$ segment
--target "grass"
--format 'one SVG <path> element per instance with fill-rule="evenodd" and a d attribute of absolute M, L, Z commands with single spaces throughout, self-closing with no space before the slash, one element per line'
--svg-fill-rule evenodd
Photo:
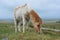
<path fill-rule="evenodd" d="M 29 27 L 29 28 L 28 32 L 27 29 L 25 33 L 19 32 L 15 33 L 14 30 L 14 24 L 12 23 L 0 23 L 0 40 L 8 38 L 8 40 L 60 40 L 60 33 L 58 33 L 51 31 L 42 31 L 41 35 L 40 33 L 39 35 L 34 28 Z M 46 23 L 42 25 L 44 26 L 43 27 L 51 28 L 56 29 L 60 29 L 60 23 Z"/>

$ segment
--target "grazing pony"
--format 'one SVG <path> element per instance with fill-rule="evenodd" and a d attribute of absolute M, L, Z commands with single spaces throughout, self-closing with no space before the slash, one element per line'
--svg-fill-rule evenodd
<path fill-rule="evenodd" d="M 39 16 L 37 12 L 29 5 L 28 4 L 24 4 L 24 5 L 16 7 L 14 11 L 14 18 L 15 28 L 15 32 L 19 31 L 20 33 L 21 31 L 21 27 L 20 26 L 23 22 L 23 34 L 25 32 L 25 28 L 28 28 L 28 23 L 30 20 L 36 29 L 39 34 L 40 32 L 40 28 L 42 24 L 42 20 Z"/>

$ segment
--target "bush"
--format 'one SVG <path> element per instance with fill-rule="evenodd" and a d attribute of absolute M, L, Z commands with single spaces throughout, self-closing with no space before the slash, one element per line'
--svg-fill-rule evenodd
<path fill-rule="evenodd" d="M 60 21 L 56 21 L 56 23 L 60 23 Z"/>

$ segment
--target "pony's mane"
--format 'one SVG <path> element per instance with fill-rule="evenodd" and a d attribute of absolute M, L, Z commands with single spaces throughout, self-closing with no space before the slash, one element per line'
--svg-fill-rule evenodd
<path fill-rule="evenodd" d="M 26 4 L 28 3 L 21 5 L 16 7 L 14 11 L 18 10 L 20 8 L 28 7 L 30 9 L 27 11 L 31 12 L 29 11 L 34 10 L 34 13 L 35 11 L 38 15 L 40 14 L 36 11 L 35 10 L 30 4 Z"/>
<path fill-rule="evenodd" d="M 27 4 L 22 5 L 16 6 L 15 10 L 17 10 L 17 9 L 25 7 Z"/>

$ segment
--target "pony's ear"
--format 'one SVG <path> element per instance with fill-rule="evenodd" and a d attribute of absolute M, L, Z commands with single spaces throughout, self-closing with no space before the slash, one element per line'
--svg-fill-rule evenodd
<path fill-rule="evenodd" d="M 27 4 L 28 3 L 24 4 L 27 5 Z"/>
<path fill-rule="evenodd" d="M 27 6 L 27 4 L 23 5 L 26 6 Z"/>

